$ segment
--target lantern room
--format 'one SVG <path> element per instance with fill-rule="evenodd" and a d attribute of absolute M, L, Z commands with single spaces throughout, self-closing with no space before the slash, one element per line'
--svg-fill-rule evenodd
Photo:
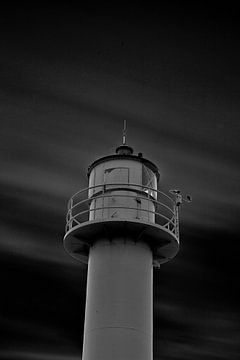
<path fill-rule="evenodd" d="M 154 222 L 154 201 L 157 200 L 157 184 L 159 177 L 158 169 L 153 163 L 143 158 L 141 153 L 137 156 L 133 154 L 133 149 L 125 144 L 116 149 L 116 155 L 112 155 L 101 158 L 94 162 L 89 168 L 88 174 L 89 178 L 89 195 L 90 205 L 89 220 L 100 220 L 106 218 L 113 219 L 130 219 L 128 218 L 150 221 Z"/>

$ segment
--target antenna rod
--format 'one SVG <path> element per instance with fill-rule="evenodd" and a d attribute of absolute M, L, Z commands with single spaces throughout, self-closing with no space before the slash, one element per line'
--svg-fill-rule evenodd
<path fill-rule="evenodd" d="M 124 120 L 123 132 L 123 136 L 122 143 L 124 146 L 126 143 L 126 136 L 127 126 L 127 122 L 128 121 Z"/>

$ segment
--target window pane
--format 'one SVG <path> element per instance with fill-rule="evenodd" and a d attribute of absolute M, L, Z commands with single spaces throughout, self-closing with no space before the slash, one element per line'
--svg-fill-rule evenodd
<path fill-rule="evenodd" d="M 142 173 L 142 179 L 143 191 L 144 191 L 148 194 L 156 199 L 157 199 L 157 192 L 151 189 L 147 189 L 150 188 L 157 189 L 157 181 L 156 176 L 153 171 L 148 168 L 144 165 L 143 164 Z M 146 186 L 145 190 L 144 187 L 144 186 Z"/>

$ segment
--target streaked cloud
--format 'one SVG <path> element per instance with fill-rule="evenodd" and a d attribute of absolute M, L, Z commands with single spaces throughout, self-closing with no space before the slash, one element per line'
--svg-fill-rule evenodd
<path fill-rule="evenodd" d="M 60 353 L 45 353 L 41 351 L 37 352 L 19 351 L 0 351 L 0 357 L 1 355 L 4 359 L 13 360 L 20 360 L 24 359 L 41 360 L 79 360 L 82 358 L 78 356 L 80 355 L 72 355 Z"/>
<path fill-rule="evenodd" d="M 62 246 L 67 202 L 72 193 L 87 186 L 86 170 L 89 164 L 97 158 L 114 152 L 121 139 L 123 119 L 128 121 L 127 142 L 159 166 L 161 176 L 160 189 L 179 188 L 193 197 L 193 202 L 182 207 L 180 214 L 181 245 L 179 255 L 168 265 L 162 266 L 160 272 L 154 272 L 155 359 L 239 359 L 239 327 L 237 266 L 239 250 L 238 234 L 240 209 L 239 196 L 239 83 L 238 79 L 239 59 L 234 19 L 228 22 L 224 7 L 224 18 L 215 27 L 216 11 L 212 22 L 198 9 L 201 18 L 194 22 L 194 16 L 170 11 L 166 17 L 164 11 L 137 17 L 135 5 L 133 18 L 124 8 L 124 16 L 108 17 L 104 10 L 104 15 L 72 12 L 59 15 L 56 8 L 45 18 L 39 9 L 32 14 L 24 10 L 16 15 L 13 9 L 9 12 L 9 24 L 4 11 L 2 22 L 4 35 L 1 40 L 1 61 L 0 105 L 1 127 L 0 137 L 1 165 L 0 180 L 1 190 L 0 235 L 2 293 L 6 299 L 1 320 L 4 331 L 5 346 L 0 353 L 6 359 L 71 360 L 80 359 L 87 269 L 68 256 Z M 122 23 L 125 16 L 131 21 Z"/>

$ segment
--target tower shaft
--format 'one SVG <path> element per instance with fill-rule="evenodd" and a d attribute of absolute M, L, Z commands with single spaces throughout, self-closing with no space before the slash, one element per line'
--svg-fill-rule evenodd
<path fill-rule="evenodd" d="M 153 303 L 152 274 L 152 252 L 147 244 L 140 242 L 136 243 L 130 239 L 120 238 L 113 240 L 103 239 L 99 240 L 91 247 L 89 255 L 86 306 L 84 331 L 83 360 L 152 360 Z"/>

